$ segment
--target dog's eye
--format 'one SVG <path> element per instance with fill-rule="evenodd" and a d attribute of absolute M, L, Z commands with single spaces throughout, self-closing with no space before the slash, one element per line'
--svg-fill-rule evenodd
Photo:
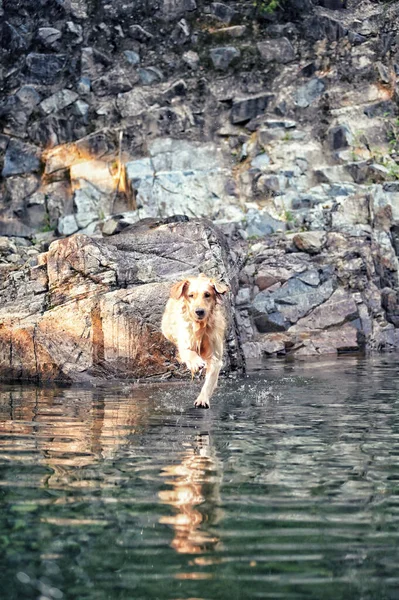
<path fill-rule="evenodd" d="M 189 294 L 188 296 L 189 298 L 193 298 L 194 296 L 194 294 Z"/>
<path fill-rule="evenodd" d="M 212 295 L 208 292 L 205 292 L 204 295 L 205 298 L 208 298 Z"/>

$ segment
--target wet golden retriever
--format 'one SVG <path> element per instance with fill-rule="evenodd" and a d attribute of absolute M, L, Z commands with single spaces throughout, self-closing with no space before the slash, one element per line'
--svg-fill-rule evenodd
<path fill-rule="evenodd" d="M 193 374 L 206 366 L 206 373 L 204 385 L 195 403 L 196 407 L 208 408 L 210 404 L 210 398 L 216 386 L 222 363 L 226 321 L 224 310 L 221 299 L 228 289 L 227 285 L 211 279 L 203 274 L 196 277 L 188 278 L 174 284 L 171 289 L 170 294 L 162 320 L 162 334 L 178 348 L 178 360 L 186 364 Z"/>

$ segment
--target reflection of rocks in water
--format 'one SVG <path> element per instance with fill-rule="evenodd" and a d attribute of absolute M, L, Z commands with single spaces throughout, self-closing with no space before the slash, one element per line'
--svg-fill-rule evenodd
<path fill-rule="evenodd" d="M 105 392 L 90 390 L 31 388 L 17 388 L 13 387 L 11 391 L 0 392 L 0 453 L 3 457 L 8 456 L 14 461 L 51 467 L 53 473 L 44 477 L 42 483 L 51 487 L 87 487 L 98 486 L 98 480 L 90 481 L 90 473 L 86 468 L 103 459 L 110 459 L 125 446 L 130 445 L 129 435 L 137 431 L 146 421 L 146 413 L 143 409 L 143 399 L 148 404 L 148 391 L 134 387 L 121 398 L 107 394 L 108 400 L 104 400 Z M 6 435 L 11 435 L 13 439 L 12 451 L 7 447 Z M 21 454 L 17 453 L 21 447 Z"/>
<path fill-rule="evenodd" d="M 204 529 L 204 524 L 208 527 L 218 522 L 221 518 L 220 499 L 220 487 L 222 476 L 222 466 L 216 455 L 214 447 L 210 443 L 209 434 L 198 434 L 193 447 L 187 449 L 182 460 L 179 464 L 167 466 L 163 470 L 163 475 L 172 489 L 160 491 L 159 496 L 162 502 L 173 506 L 178 512 L 172 516 L 164 516 L 159 519 L 160 523 L 172 525 L 175 533 L 171 545 L 178 553 L 200 553 L 214 548 L 219 543 L 219 538 Z"/>

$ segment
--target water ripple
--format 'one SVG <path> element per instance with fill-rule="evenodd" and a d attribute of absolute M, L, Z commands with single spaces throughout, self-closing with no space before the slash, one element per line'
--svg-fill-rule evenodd
<path fill-rule="evenodd" d="M 0 563 L 4 594 L 7 600 L 26 598 L 87 600 L 124 599 L 202 600 L 270 598 L 275 599 L 394 600 L 398 599 L 399 522 L 399 380 L 396 356 L 364 359 L 358 357 L 298 365 L 268 362 L 268 371 L 260 371 L 243 380 L 222 382 L 209 412 L 192 409 L 196 383 L 108 387 L 93 390 L 3 385 L 0 389 Z"/>

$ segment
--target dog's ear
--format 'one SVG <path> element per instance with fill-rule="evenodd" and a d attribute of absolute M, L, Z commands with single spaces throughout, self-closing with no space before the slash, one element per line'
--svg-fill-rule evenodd
<path fill-rule="evenodd" d="M 170 291 L 170 297 L 176 300 L 179 300 L 186 291 L 189 283 L 188 280 L 183 280 L 178 282 L 173 285 Z"/>
<path fill-rule="evenodd" d="M 212 284 L 216 293 L 216 296 L 219 297 L 223 295 L 227 292 L 228 292 L 230 288 L 229 287 L 226 283 L 222 282 L 218 282 L 213 280 Z"/>

